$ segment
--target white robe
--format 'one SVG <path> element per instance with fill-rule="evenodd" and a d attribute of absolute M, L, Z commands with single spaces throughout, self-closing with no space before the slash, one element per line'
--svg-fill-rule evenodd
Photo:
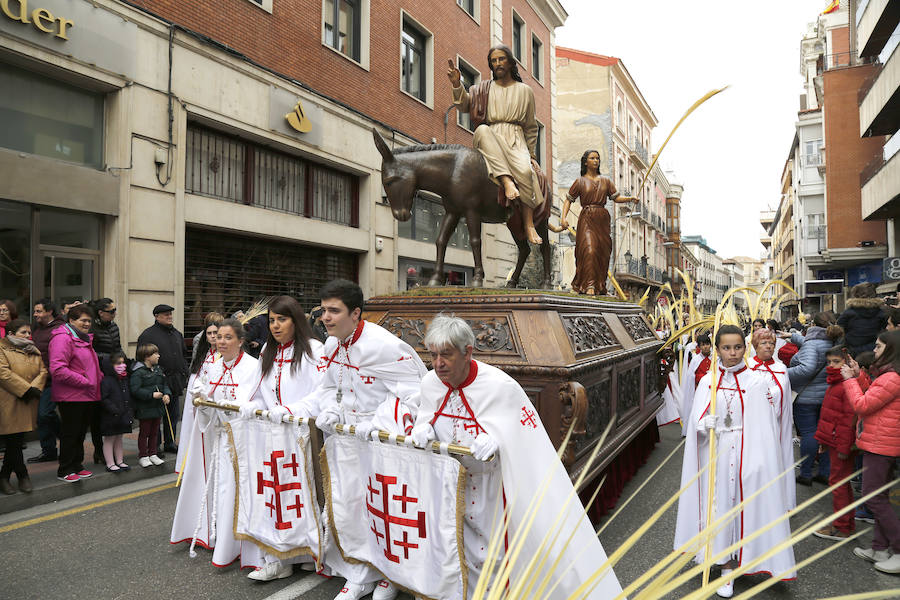
<path fill-rule="evenodd" d="M 782 473 L 782 456 L 779 441 L 779 426 L 767 397 L 769 378 L 767 374 L 752 371 L 742 362 L 727 370 L 719 363 L 719 379 L 717 387 L 716 413 L 724 418 L 731 414 L 731 423 L 717 430 L 717 449 L 714 521 Z M 790 472 L 757 496 L 721 528 L 713 540 L 713 554 L 763 528 L 788 511 L 785 488 L 791 476 Z M 712 374 L 708 373 L 699 383 L 688 424 L 681 483 L 683 488 L 706 464 L 709 456 L 709 432 L 700 425 L 700 420 L 709 412 Z M 708 477 L 706 472 L 679 497 L 674 546 L 677 550 L 706 526 Z M 739 566 L 748 563 L 791 537 L 790 522 L 786 518 L 736 552 Z M 752 568 L 750 573 L 765 572 L 776 577 L 787 571 L 783 579 L 795 578 L 793 548 L 789 547 Z M 695 560 L 699 563 L 705 560 L 705 546 L 686 550 L 696 552 Z M 727 555 L 717 560 L 718 564 L 724 564 L 732 557 Z"/>
<path fill-rule="evenodd" d="M 794 461 L 793 442 L 792 444 L 793 432 L 792 400 L 790 380 L 787 375 L 787 367 L 780 361 L 776 359 L 769 365 L 764 365 L 756 355 L 749 363 L 754 371 L 765 372 L 769 374 L 769 382 L 767 392 L 767 397 L 778 422 L 780 435 L 779 444 L 781 449 L 783 469 L 787 469 Z M 786 494 L 787 506 L 791 509 L 796 508 L 796 485 L 793 477 L 786 477 Z"/>
<path fill-rule="evenodd" d="M 411 431 L 417 409 L 419 385 L 426 368 L 413 348 L 385 329 L 375 324 L 361 320 L 353 334 L 342 341 L 333 336 L 327 339 L 317 362 L 317 369 L 323 375 L 318 387 L 303 398 L 296 408 L 296 414 L 303 416 L 316 416 L 329 407 L 336 407 L 340 414 L 340 424 L 351 425 L 373 421 L 379 429 L 402 434 Z M 375 569 L 365 565 L 348 563 L 343 558 L 332 537 L 326 511 L 323 520 L 326 524 L 325 553 L 325 564 L 349 582 L 357 584 L 376 582 L 382 578 Z M 339 402 L 337 395 L 339 389 L 342 394 Z"/>
<path fill-rule="evenodd" d="M 695 376 L 697 369 L 705 357 L 700 353 L 692 350 L 687 353 L 685 372 L 681 382 L 681 399 L 682 405 L 681 414 L 685 416 L 682 422 L 682 436 L 686 435 L 687 429 L 687 417 L 691 414 L 695 392 Z"/>
<path fill-rule="evenodd" d="M 317 363 L 323 352 L 323 344 L 317 340 L 309 339 L 312 357 L 304 353 L 299 358 L 295 356 L 293 343 L 284 346 L 279 344 L 275 354 L 272 367 L 266 375 L 262 375 L 262 358 L 259 363 L 259 372 L 260 380 L 252 399 L 253 404 L 258 408 L 264 410 L 280 405 L 286 406 L 290 414 L 311 416 L 316 413 L 311 412 L 304 401 L 321 383 L 324 374 L 317 367 Z M 300 367 L 295 371 L 293 367 L 294 360 L 300 360 Z M 264 345 L 261 354 L 266 350 Z"/>
<path fill-rule="evenodd" d="M 490 537 L 495 509 L 500 501 L 509 504 L 510 522 L 507 540 L 511 540 L 522 527 L 529 505 L 549 475 L 550 481 L 542 505 L 528 531 L 522 553 L 511 578 L 513 583 L 526 574 L 521 571 L 529 559 L 536 554 L 543 538 L 550 531 L 562 531 L 551 550 L 547 568 L 562 554 L 559 566 L 551 578 L 560 583 L 549 597 L 554 600 L 566 599 L 606 561 L 606 554 L 591 525 L 583 513 L 583 507 L 534 407 L 518 383 L 502 371 L 479 361 L 472 361 L 469 377 L 461 386 L 457 395 L 431 371 L 422 380 L 418 424 L 432 422 L 441 441 L 465 440 L 484 431 L 500 445 L 497 457 L 502 481 L 496 481 L 496 466 L 485 462 L 467 480 L 464 540 L 466 563 L 480 571 L 483 542 Z M 613 570 L 608 570 L 588 599 L 612 598 L 622 591 Z M 489 490 L 483 495 L 469 487 L 477 487 L 479 479 L 488 484 Z M 462 416 L 462 395 L 472 420 L 453 418 L 458 414 Z M 571 533 L 573 538 L 566 550 L 561 549 Z"/>
<path fill-rule="evenodd" d="M 683 409 L 681 397 L 681 389 L 676 372 L 674 369 L 668 374 L 666 387 L 663 391 L 663 404 L 656 416 L 657 424 L 661 426 L 667 425 L 675 422 L 682 418 L 681 412 Z"/>
<path fill-rule="evenodd" d="M 190 435 L 187 461 L 175 513 L 170 539 L 171 543 L 191 542 L 201 510 L 204 514 L 197 540 L 198 545 L 213 549 L 212 564 L 222 568 L 241 558 L 241 567 L 263 567 L 262 551 L 252 543 L 235 540 L 233 533 L 233 521 L 235 501 L 235 479 L 224 422 L 240 417 L 236 414 L 206 407 L 198 407 Z M 259 382 L 258 361 L 247 353 L 242 352 L 230 365 L 223 360 L 216 361 L 210 370 L 208 384 L 204 386 L 198 380 L 192 391 L 203 391 L 210 400 L 221 403 L 240 404 L 249 402 Z M 207 479 L 211 479 L 205 499 L 204 494 Z"/>
<path fill-rule="evenodd" d="M 197 373 L 190 375 L 187 386 L 187 392 L 185 400 L 180 429 L 181 435 L 175 465 L 175 472 L 179 473 L 185 460 L 184 458 L 189 446 L 189 440 L 197 407 L 192 405 L 193 395 L 191 392 L 197 382 L 208 382 L 210 370 L 213 364 L 220 356 L 216 350 L 211 348 L 208 352 Z"/>

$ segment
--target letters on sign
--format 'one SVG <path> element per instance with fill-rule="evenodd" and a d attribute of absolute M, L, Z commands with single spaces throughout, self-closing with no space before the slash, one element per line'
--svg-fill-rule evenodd
<path fill-rule="evenodd" d="M 60 39 L 68 40 L 68 28 L 74 26 L 74 22 L 66 18 L 55 16 L 47 8 L 35 8 L 29 12 L 28 0 L 0 0 L 0 11 L 9 19 L 25 25 L 31 24 L 36 29 L 44 33 L 51 34 Z"/>

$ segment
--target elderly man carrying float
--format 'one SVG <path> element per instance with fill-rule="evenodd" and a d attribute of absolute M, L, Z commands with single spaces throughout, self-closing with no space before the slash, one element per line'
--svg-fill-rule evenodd
<path fill-rule="evenodd" d="M 527 534 L 523 555 L 530 557 L 536 554 L 545 535 L 551 530 L 563 532 L 550 549 L 551 563 L 562 553 L 557 572 L 537 574 L 539 580 L 548 575 L 556 586 L 551 598 L 567 598 L 606 561 L 606 555 L 583 511 L 583 507 L 532 404 L 518 383 L 500 369 L 472 359 L 474 334 L 466 322 L 456 317 L 437 315 L 430 324 L 423 342 L 431 354 L 434 368 L 422 379 L 419 410 L 412 436 L 414 443 L 421 447 L 434 440 L 472 447 L 474 457 L 459 457 L 467 471 L 463 544 L 469 579 L 468 591 L 471 598 L 486 559 L 490 539 L 503 521 L 495 509 L 501 498 L 511 511 L 507 539 L 511 541 L 521 528 L 531 500 L 549 478 L 543 502 L 547 509 L 539 511 Z M 619 583 L 611 569 L 588 598 L 611 598 L 622 592 Z M 529 575 L 520 564 L 513 572 L 510 583 Z M 572 538 L 568 546 L 562 548 L 571 532 Z M 494 455 L 498 460 L 484 462 Z"/>

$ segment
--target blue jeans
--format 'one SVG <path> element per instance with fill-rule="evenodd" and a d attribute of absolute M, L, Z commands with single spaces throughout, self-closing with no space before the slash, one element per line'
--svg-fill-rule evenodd
<path fill-rule="evenodd" d="M 793 408 L 794 423 L 800 438 L 800 451 L 803 461 L 800 465 L 800 477 L 811 478 L 819 444 L 814 438 L 817 428 L 821 409 L 821 405 L 811 404 L 795 404 Z M 830 466 L 829 458 L 827 452 L 819 456 L 819 475 L 826 478 L 829 476 Z"/>
<path fill-rule="evenodd" d="M 56 411 L 56 403 L 52 401 L 51 392 L 51 387 L 48 385 L 42 392 L 39 401 L 37 421 L 38 427 L 38 432 L 42 453 L 49 456 L 57 456 L 57 442 L 60 432 L 60 422 L 59 417 Z"/>

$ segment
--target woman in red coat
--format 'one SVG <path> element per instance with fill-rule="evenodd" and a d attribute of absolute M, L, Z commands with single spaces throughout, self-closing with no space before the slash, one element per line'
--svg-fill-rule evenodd
<path fill-rule="evenodd" d="M 863 494 L 867 495 L 890 481 L 890 473 L 896 457 L 900 455 L 900 330 L 882 332 L 877 339 L 874 350 L 876 357 L 871 370 L 873 376 L 878 374 L 865 394 L 854 377 L 859 373 L 855 360 L 841 368 L 841 373 L 844 379 L 844 391 L 860 420 L 857 447 L 863 451 Z M 875 522 L 872 549 L 855 548 L 854 554 L 875 563 L 875 568 L 882 572 L 900 574 L 900 520 L 890 504 L 888 489 L 867 501 L 866 505 L 875 517 Z"/>

